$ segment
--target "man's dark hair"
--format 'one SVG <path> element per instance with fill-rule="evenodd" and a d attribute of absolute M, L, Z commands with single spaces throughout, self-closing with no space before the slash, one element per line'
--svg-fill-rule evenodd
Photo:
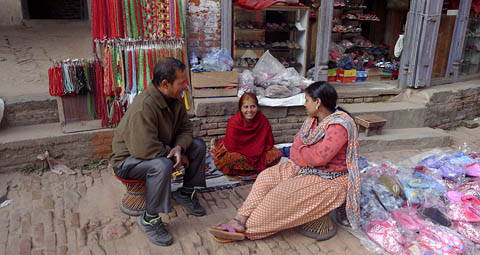
<path fill-rule="evenodd" d="M 155 86 L 158 86 L 163 80 L 167 80 L 169 83 L 173 83 L 176 78 L 176 72 L 177 70 L 182 71 L 184 71 L 186 67 L 182 62 L 177 59 L 170 57 L 169 57 L 159 61 L 155 66 L 154 69 L 154 76 L 152 82 Z"/>

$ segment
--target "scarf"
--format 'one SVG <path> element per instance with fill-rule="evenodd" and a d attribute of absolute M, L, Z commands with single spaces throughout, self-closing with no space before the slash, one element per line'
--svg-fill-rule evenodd
<path fill-rule="evenodd" d="M 342 111 L 336 111 L 321 121 L 321 122 L 315 129 L 311 129 L 316 119 L 311 117 L 308 117 L 303 124 L 300 133 L 302 142 L 308 146 L 317 143 L 324 137 L 327 127 L 332 124 L 340 124 L 348 131 L 348 140 L 346 158 L 346 163 L 349 175 L 348 178 L 348 185 L 346 207 L 347 217 L 354 231 L 359 229 L 360 213 L 360 201 L 359 197 L 360 191 L 360 182 L 358 166 L 358 160 L 359 156 L 358 149 L 359 144 L 358 139 L 358 134 L 355 123 L 349 115 Z"/>
<path fill-rule="evenodd" d="M 270 124 L 267 118 L 259 111 L 257 113 L 252 122 L 246 122 L 239 110 L 228 122 L 226 130 L 226 135 L 223 141 L 227 150 L 231 152 L 237 152 L 245 155 L 248 161 L 254 166 L 257 171 L 262 171 L 267 167 L 266 158 L 266 151 L 270 150 L 273 146 L 274 140 Z"/>

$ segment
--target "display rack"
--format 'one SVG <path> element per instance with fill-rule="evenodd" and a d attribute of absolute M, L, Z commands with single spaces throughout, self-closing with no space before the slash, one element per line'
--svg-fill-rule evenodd
<path fill-rule="evenodd" d="M 287 67 L 294 67 L 300 75 L 305 75 L 306 70 L 307 52 L 309 12 L 309 7 L 289 6 L 274 6 L 258 11 L 247 11 L 235 6 L 233 12 L 233 38 L 232 53 L 235 63 L 235 67 L 241 69 L 254 67 L 257 59 L 267 50 L 283 64 Z"/>

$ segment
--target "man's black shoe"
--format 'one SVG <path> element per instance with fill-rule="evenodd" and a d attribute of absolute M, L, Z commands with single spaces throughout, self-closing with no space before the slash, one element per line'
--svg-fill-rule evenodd
<path fill-rule="evenodd" d="M 173 238 L 168 231 L 165 226 L 160 217 L 153 219 L 147 222 L 144 218 L 144 214 L 137 217 L 137 225 L 146 233 L 148 237 L 154 244 L 162 246 L 167 246 L 173 244 Z"/>
<path fill-rule="evenodd" d="M 173 193 L 172 196 L 174 200 L 181 204 L 186 208 L 189 213 L 195 216 L 202 216 L 206 214 L 205 210 L 200 204 L 195 191 L 189 196 L 190 195 L 184 195 L 182 194 L 180 189 L 179 189 Z"/>

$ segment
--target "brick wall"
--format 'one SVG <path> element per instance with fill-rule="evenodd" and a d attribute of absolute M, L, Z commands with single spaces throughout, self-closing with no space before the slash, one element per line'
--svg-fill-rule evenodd
<path fill-rule="evenodd" d="M 449 89 L 432 94 L 427 103 L 427 114 L 426 125 L 430 127 L 436 127 L 446 129 L 458 126 L 461 124 L 462 120 L 469 119 L 473 119 L 476 117 L 480 116 L 480 86 L 476 85 L 472 86 L 463 86 L 457 85 L 456 89 L 453 90 Z"/>
<path fill-rule="evenodd" d="M 210 52 L 212 48 L 219 49 L 221 45 L 221 25 L 220 21 L 221 9 L 220 0 L 188 0 L 188 9 L 186 25 L 186 30 L 188 41 L 188 45 L 189 57 L 193 51 L 198 56 L 202 57 Z"/>

